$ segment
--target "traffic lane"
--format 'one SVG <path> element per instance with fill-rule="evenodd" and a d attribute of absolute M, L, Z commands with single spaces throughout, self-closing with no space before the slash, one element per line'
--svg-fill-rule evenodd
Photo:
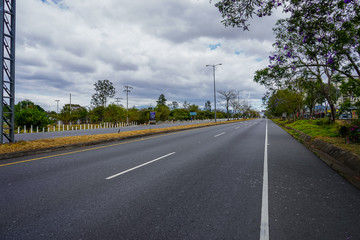
<path fill-rule="evenodd" d="M 263 155 L 259 149 L 263 148 L 263 141 L 259 144 L 258 138 L 264 139 L 264 128 L 248 135 L 240 136 L 233 134 L 223 135 L 221 140 L 212 141 L 173 155 L 169 159 L 111 180 L 108 184 L 116 188 L 125 181 L 135 184 L 131 187 L 135 195 L 125 208 L 119 207 L 118 214 L 112 212 L 106 212 L 100 229 L 104 229 L 107 237 L 111 239 L 121 236 L 125 239 L 259 239 L 262 179 L 262 165 Z M 138 229 L 130 232 L 129 229 Z"/>
<path fill-rule="evenodd" d="M 6 227 L 14 228 L 16 230 L 10 232 L 18 236 L 23 235 L 23 237 L 36 236 L 42 234 L 53 237 L 54 233 L 59 234 L 64 237 L 71 237 L 75 232 L 80 236 L 85 233 L 89 233 L 90 238 L 94 234 L 92 230 L 95 229 L 103 234 L 102 228 L 93 228 L 90 226 L 97 226 L 101 222 L 105 221 L 113 216 L 113 210 L 120 203 L 122 211 L 127 211 L 127 205 L 137 201 L 149 192 L 152 193 L 162 181 L 158 182 L 158 185 L 146 186 L 160 178 L 153 176 L 157 174 L 148 174 L 147 177 L 142 176 L 129 181 L 123 180 L 121 186 L 114 186 L 114 189 L 109 190 L 101 181 L 94 181 L 93 173 L 88 168 L 87 174 L 83 181 L 88 182 L 88 184 L 79 184 L 79 177 L 74 178 L 74 176 L 80 176 L 83 174 L 60 174 L 61 177 L 49 179 L 49 184 L 52 184 L 49 190 L 45 191 L 46 180 L 40 179 L 39 183 L 33 182 L 29 182 L 28 186 L 35 186 L 34 189 L 24 187 L 22 192 L 16 192 L 15 198 L 1 204 L 7 207 L 6 203 L 13 202 L 13 209 L 6 212 L 8 216 L 17 216 L 19 212 L 25 213 L 25 216 L 20 216 L 16 219 L 10 218 Z M 202 134 L 196 134 L 189 139 L 194 139 L 193 143 L 187 138 L 188 147 L 184 149 L 198 149 L 199 140 L 197 137 Z M 24 198 L 23 205 L 14 203 L 14 199 L 34 194 L 28 199 Z M 193 158 L 190 153 L 189 157 L 180 158 L 187 163 L 192 163 Z M 216 148 L 209 144 L 203 144 L 209 147 L 207 152 Z M 37 185 L 44 185 L 39 187 L 41 191 L 36 192 Z M 170 163 L 176 163 L 181 165 L 181 160 Z M 169 174 L 168 178 L 172 179 L 173 174 Z M 140 191 L 134 191 L 134 189 L 139 189 L 140 186 Z M 12 223 L 16 221 L 16 227 Z M 24 235 L 27 231 L 30 235 Z M 184 186 L 191 186 L 190 183 Z M 143 169 L 153 166 L 150 165 Z M 168 171 L 174 168 L 172 166 Z M 41 194 L 42 191 L 47 192 Z M 85 223 L 83 227 L 81 223 Z"/>
<path fill-rule="evenodd" d="M 30 194 L 41 196 L 41 192 L 46 192 L 46 188 L 56 185 L 55 189 L 71 189 L 78 190 L 73 186 L 70 188 L 64 183 L 64 179 L 71 179 L 70 184 L 76 182 L 75 186 L 81 186 L 82 183 L 86 185 L 90 183 L 88 179 L 96 178 L 96 175 L 103 175 L 109 173 L 120 172 L 143 163 L 149 160 L 159 157 L 163 154 L 167 154 L 172 149 L 178 151 L 187 150 L 200 144 L 205 143 L 213 138 L 215 134 L 223 131 L 224 126 L 213 127 L 156 137 L 151 137 L 146 140 L 137 139 L 113 144 L 109 144 L 88 148 L 84 148 L 74 151 L 64 151 L 53 154 L 44 154 L 31 157 L 36 160 L 34 162 L 22 163 L 18 166 L 11 166 L 0 169 L 0 183 L 12 192 L 15 188 L 21 191 L 27 192 L 31 189 Z M 32 160 L 24 157 L 2 162 L 4 164 L 19 161 L 25 161 Z M 24 195 L 23 203 L 27 203 L 27 195 Z M 140 148 L 142 150 L 142 154 L 137 154 Z M 13 195 L 5 194 L 9 198 Z M 21 165 L 26 163 L 26 166 Z M 61 155 L 69 153 L 68 155 Z M 23 198 L 16 198 L 19 200 Z"/>
<path fill-rule="evenodd" d="M 269 194 L 270 239 L 360 239 L 360 229 L 358 224 L 360 221 L 360 192 L 324 163 L 304 146 L 271 121 L 269 121 Z"/>

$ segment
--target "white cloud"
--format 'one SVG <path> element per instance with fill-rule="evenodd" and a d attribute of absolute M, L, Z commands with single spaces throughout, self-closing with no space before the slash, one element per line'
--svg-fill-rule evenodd
<path fill-rule="evenodd" d="M 118 92 L 115 97 L 122 97 L 125 103 L 124 85 L 130 85 L 134 88 L 129 96 L 129 106 L 155 105 L 159 95 L 163 92 L 169 101 L 178 101 L 181 105 L 185 100 L 203 107 L 206 100 L 213 100 L 213 85 L 212 70 L 204 65 L 222 63 L 216 72 L 217 89 L 233 89 L 240 92 L 245 96 L 250 96 L 256 107 L 260 107 L 260 101 L 265 89 L 252 81 L 254 72 L 268 65 L 268 57 L 273 39 L 271 29 L 274 25 L 275 18 L 252 20 L 251 31 L 247 32 L 234 28 L 226 28 L 220 23 L 221 17 L 217 9 L 207 0 L 185 0 L 181 1 L 155 0 L 120 1 L 112 0 L 64 0 L 60 1 L 20 0 L 17 4 L 16 91 L 17 100 L 30 99 L 48 110 L 56 110 L 56 99 L 60 99 L 60 107 L 69 102 L 69 94 L 72 93 L 72 102 L 86 106 L 90 105 L 91 96 L 94 92 L 93 85 L 98 79 L 108 79 L 113 82 Z"/>

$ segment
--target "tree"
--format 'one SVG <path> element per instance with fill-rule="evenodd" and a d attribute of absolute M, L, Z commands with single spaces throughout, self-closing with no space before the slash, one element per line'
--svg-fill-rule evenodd
<path fill-rule="evenodd" d="M 284 89 L 282 90 L 278 90 L 274 92 L 273 93 L 270 97 L 268 102 L 267 107 L 271 114 L 275 116 L 280 117 L 285 113 L 288 117 L 293 114 L 294 120 L 300 111 L 302 107 L 303 103 L 303 96 L 299 93 L 292 91 L 288 89 Z"/>
<path fill-rule="evenodd" d="M 92 96 L 91 104 L 95 106 L 101 106 L 106 107 L 106 105 L 108 98 L 110 98 L 114 97 L 115 93 L 116 93 L 115 88 L 113 85 L 113 83 L 108 80 L 104 79 L 106 80 L 99 80 L 94 84 L 95 88 L 94 88 L 96 92 Z"/>
<path fill-rule="evenodd" d="M 183 109 L 175 109 L 171 111 L 170 114 L 171 119 L 175 120 L 179 120 L 181 121 L 185 120 L 189 120 L 190 118 L 189 112 L 187 110 Z"/>
<path fill-rule="evenodd" d="M 21 111 L 23 109 L 28 109 L 30 108 L 39 110 L 41 112 L 45 112 L 45 110 L 40 106 L 35 104 L 35 103 L 28 99 L 25 100 L 18 102 L 19 103 L 15 105 L 15 112 Z"/>
<path fill-rule="evenodd" d="M 229 110 L 230 102 L 234 99 L 236 98 L 236 93 L 232 90 L 219 90 L 217 91 L 220 95 L 220 98 L 224 100 L 225 101 L 225 105 L 224 103 L 226 110 L 226 112 L 228 120 L 229 120 Z"/>
<path fill-rule="evenodd" d="M 29 129 L 31 126 L 44 127 L 52 122 L 43 108 L 29 100 L 24 100 L 15 105 L 15 124 L 20 127 L 26 126 Z"/>
<path fill-rule="evenodd" d="M 211 111 L 211 103 L 209 100 L 205 102 L 205 105 L 204 110 L 207 111 Z"/>
<path fill-rule="evenodd" d="M 105 111 L 105 107 L 101 105 L 94 107 L 89 113 L 90 121 L 93 123 L 98 123 L 103 121 L 104 119 Z"/>
<path fill-rule="evenodd" d="M 189 103 L 185 100 L 183 104 L 183 109 L 188 110 L 189 110 L 190 104 L 191 103 Z"/>
<path fill-rule="evenodd" d="M 164 105 L 158 105 L 155 107 L 156 115 L 156 120 L 164 121 L 168 120 L 170 114 L 170 110 L 168 106 Z"/>
<path fill-rule="evenodd" d="M 262 17 L 270 15 L 274 9 L 281 7 L 286 12 L 290 13 L 290 17 L 284 20 L 286 27 L 282 32 L 292 34 L 295 38 L 288 38 L 285 42 L 282 47 L 286 48 L 288 57 L 294 57 L 291 46 L 294 41 L 298 46 L 302 46 L 303 59 L 312 60 L 312 64 L 308 60 L 306 65 L 312 70 L 308 69 L 310 73 L 320 80 L 321 76 L 325 74 L 327 83 L 320 85 L 331 108 L 332 112 L 332 120 L 335 116 L 334 106 L 330 93 L 333 86 L 332 82 L 336 75 L 344 77 L 342 83 L 345 87 L 349 81 L 355 88 L 359 88 L 360 82 L 359 76 L 360 72 L 360 8 L 359 1 L 351 0 L 313 0 L 309 1 L 305 0 L 279 0 L 275 1 L 271 0 L 260 1 L 238 0 L 222 0 L 215 4 L 223 16 L 223 22 L 225 26 L 240 27 L 244 30 L 248 30 L 248 26 L 247 21 L 255 15 Z M 283 55 L 279 57 L 274 55 L 270 57 L 283 62 Z M 276 41 L 283 44 L 284 36 L 281 41 Z M 296 68 L 295 64 L 289 67 Z M 300 60 L 294 56 L 295 61 Z M 285 70 L 279 68 L 277 70 Z M 317 67 L 321 69 L 314 69 Z"/>
<path fill-rule="evenodd" d="M 169 106 L 171 110 L 177 109 L 179 106 L 178 102 L 176 101 L 172 101 L 172 103 L 167 106 Z"/>
<path fill-rule="evenodd" d="M 157 101 L 157 106 L 165 106 L 166 104 L 167 99 L 166 99 L 164 94 L 160 94 L 160 95 Z"/>
<path fill-rule="evenodd" d="M 109 106 L 104 109 L 104 121 L 107 122 L 111 122 L 115 124 L 117 123 L 126 121 L 126 109 L 115 104 L 110 104 Z"/>
<path fill-rule="evenodd" d="M 73 122 L 77 122 L 75 121 L 79 120 L 83 122 L 85 121 L 88 115 L 88 112 L 86 108 L 81 106 L 78 104 L 71 104 L 71 108 L 70 109 L 70 104 L 65 104 L 63 107 L 63 108 L 58 116 L 59 120 L 61 120 L 66 123 Z"/>
<path fill-rule="evenodd" d="M 331 119 L 335 121 L 336 110 L 335 105 L 337 95 L 333 84 L 338 80 L 338 74 L 334 70 L 332 64 L 332 56 L 323 51 L 319 51 L 319 49 L 323 49 L 328 47 L 326 42 L 319 42 L 315 44 L 310 42 L 309 43 L 300 35 L 295 32 L 289 30 L 290 23 L 286 20 L 278 20 L 277 26 L 274 30 L 276 37 L 276 42 L 274 46 L 276 50 L 273 55 L 269 57 L 270 61 L 270 65 L 265 69 L 256 72 L 254 79 L 255 81 L 268 87 L 271 86 L 269 90 L 274 90 L 273 86 L 276 85 L 280 89 L 288 88 L 295 89 L 299 89 L 299 82 L 303 85 L 307 82 L 314 87 L 319 86 L 318 92 L 327 100 L 331 110 Z"/>
<path fill-rule="evenodd" d="M 148 123 L 150 119 L 150 112 L 153 110 L 149 109 L 142 109 L 140 110 L 139 111 L 139 123 L 141 124 Z"/>

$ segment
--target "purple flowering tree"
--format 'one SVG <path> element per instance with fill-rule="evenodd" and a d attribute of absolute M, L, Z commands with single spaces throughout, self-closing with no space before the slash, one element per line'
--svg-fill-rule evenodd
<path fill-rule="evenodd" d="M 332 96 L 334 91 L 333 83 L 337 81 L 341 82 L 343 92 L 350 91 L 356 96 L 360 96 L 360 11 L 359 0 L 266 0 L 262 1 L 240 0 L 221 0 L 215 4 L 222 15 L 224 26 L 240 27 L 244 30 L 249 30 L 248 19 L 254 16 L 265 17 L 272 14 L 273 9 L 282 8 L 284 12 L 290 13 L 290 17 L 279 22 L 277 27 L 274 31 L 277 37 L 276 52 L 270 58 L 271 63 L 269 68 L 257 71 L 254 80 L 270 88 L 274 86 L 289 86 L 294 79 L 316 79 L 319 85 L 332 110 L 332 118 L 335 118 L 334 100 Z"/>
<path fill-rule="evenodd" d="M 289 31 L 289 22 L 286 18 L 278 21 L 277 25 L 274 29 L 276 41 L 274 45 L 275 50 L 272 56 L 269 57 L 270 65 L 266 68 L 255 73 L 254 81 L 263 85 L 271 91 L 278 89 L 288 89 L 309 95 L 317 94 L 321 95 L 321 99 L 326 99 L 331 109 L 331 118 L 334 122 L 336 112 L 335 103 L 337 99 L 336 89 L 334 85 L 338 80 L 338 73 L 333 70 L 333 65 L 339 63 L 338 56 L 333 56 L 330 52 L 322 51 L 323 55 L 319 55 L 319 49 L 325 49 L 330 47 L 324 42 L 315 42 L 309 45 L 301 34 L 300 36 L 296 31 Z M 328 63 L 333 60 L 332 64 Z"/>

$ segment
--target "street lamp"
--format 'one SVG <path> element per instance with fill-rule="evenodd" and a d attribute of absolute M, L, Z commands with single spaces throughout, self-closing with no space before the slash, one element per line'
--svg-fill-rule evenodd
<path fill-rule="evenodd" d="M 216 94 L 215 79 L 215 67 L 219 65 L 222 65 L 222 63 L 218 63 L 220 64 L 206 65 L 206 67 L 212 67 L 213 69 L 214 86 L 214 105 L 215 117 L 215 121 L 216 123 L 216 118 L 217 120 L 216 115 Z"/>

